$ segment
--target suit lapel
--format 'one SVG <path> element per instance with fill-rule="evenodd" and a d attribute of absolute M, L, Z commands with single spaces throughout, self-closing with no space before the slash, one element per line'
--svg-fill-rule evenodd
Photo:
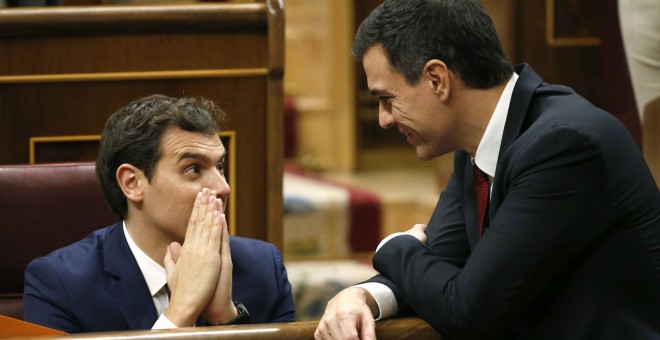
<path fill-rule="evenodd" d="M 157 319 L 157 314 L 154 303 L 144 278 L 134 257 L 126 241 L 123 230 L 123 222 L 120 222 L 111 228 L 106 239 L 103 251 L 104 255 L 104 267 L 106 272 L 112 276 L 112 280 L 108 287 L 109 293 L 113 295 L 117 305 L 130 327 L 130 329 L 150 329 Z"/>
<path fill-rule="evenodd" d="M 507 115 L 498 158 L 497 167 L 495 171 L 496 175 L 492 188 L 491 198 L 488 210 L 488 219 L 490 220 L 495 214 L 501 203 L 503 195 L 501 183 L 505 170 L 505 165 L 501 161 L 509 148 L 523 132 L 525 121 L 528 117 L 530 104 L 535 93 L 544 80 L 527 64 L 516 65 L 516 72 L 520 77 L 516 83 Z"/>
<path fill-rule="evenodd" d="M 528 64 L 521 64 L 516 67 L 516 71 L 520 76 L 514 88 L 505 125 L 498 157 L 500 160 L 504 153 L 508 148 L 518 137 L 522 133 L 521 129 L 528 112 L 531 101 L 535 91 L 541 85 L 542 80 L 533 70 Z"/>
<path fill-rule="evenodd" d="M 468 239 L 471 249 L 478 243 L 479 237 L 479 231 L 477 215 L 477 202 L 475 185 L 473 173 L 473 165 L 470 157 L 466 152 L 464 171 L 464 181 L 465 185 L 463 194 L 466 198 L 468 203 L 465 208 L 466 210 L 466 224 Z"/>

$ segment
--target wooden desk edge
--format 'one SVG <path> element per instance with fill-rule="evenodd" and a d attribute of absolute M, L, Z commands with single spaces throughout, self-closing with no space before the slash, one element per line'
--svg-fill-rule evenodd
<path fill-rule="evenodd" d="M 266 339 L 312 339 L 319 321 L 304 321 L 300 322 L 263 324 L 185 328 L 165 330 L 122 331 L 118 332 L 76 334 L 55 337 L 59 339 L 92 339 L 96 340 L 107 339 L 147 339 L 151 340 L 170 339 Z M 417 317 L 404 317 L 383 320 L 377 322 L 376 327 L 377 338 L 382 340 L 393 339 L 443 339 L 428 323 Z M 46 337 L 35 337 L 35 339 L 43 339 Z"/>

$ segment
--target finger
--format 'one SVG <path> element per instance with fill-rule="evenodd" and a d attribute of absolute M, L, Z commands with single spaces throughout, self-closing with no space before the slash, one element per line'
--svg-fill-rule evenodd
<path fill-rule="evenodd" d="M 318 325 L 314 335 L 316 339 L 332 339 L 334 334 L 338 338 L 341 334 L 338 327 L 336 320 L 328 315 L 327 309 Z"/>
<path fill-rule="evenodd" d="M 375 322 L 373 317 L 366 316 L 371 314 L 370 311 L 369 314 L 363 314 L 360 324 L 359 328 L 360 332 L 360 339 L 365 340 L 376 340 L 375 326 Z"/>
<path fill-rule="evenodd" d="M 225 214 L 220 214 L 220 218 L 222 227 L 222 237 L 221 250 L 221 254 L 223 258 L 231 258 L 230 247 L 229 235 L 227 223 Z"/>
<path fill-rule="evenodd" d="M 193 238 L 193 234 L 195 233 L 196 224 L 197 220 L 197 215 L 201 204 L 202 196 L 202 192 L 199 192 L 196 197 L 194 204 L 189 221 L 187 230 L 186 231 L 185 240 L 189 240 Z"/>
<path fill-rule="evenodd" d="M 198 238 L 199 245 L 202 249 L 207 250 L 212 250 L 217 255 L 219 251 L 219 240 L 217 247 L 212 244 L 211 235 L 214 229 L 220 229 L 215 227 L 213 227 L 220 222 L 216 222 L 217 216 L 215 216 L 220 214 L 217 211 L 217 200 L 215 196 L 215 191 L 211 191 L 208 198 L 207 208 L 203 223 L 201 225 L 202 230 L 199 240 Z M 216 230 L 215 233 L 219 233 L 214 237 L 218 238 L 220 230 Z M 207 249 L 207 247 L 211 247 L 211 249 Z"/>
<path fill-rule="evenodd" d="M 220 252 L 220 235 L 221 231 L 220 224 L 220 215 L 218 211 L 213 211 L 214 217 L 213 224 L 209 232 L 209 237 L 206 250 L 208 254 L 216 254 Z"/>
<path fill-rule="evenodd" d="M 200 207 L 197 212 L 196 219 L 196 231 L 195 236 L 201 233 L 203 228 L 202 227 L 206 220 L 209 200 L 210 192 L 208 188 L 202 188 L 202 195 L 200 203 Z"/>
<path fill-rule="evenodd" d="M 426 228 L 427 230 L 427 225 L 425 224 L 416 224 L 415 227 L 417 227 L 421 232 L 425 232 Z"/>
<path fill-rule="evenodd" d="M 177 242 L 172 242 L 168 248 L 171 254 L 171 257 L 175 264 L 177 263 L 180 257 L 182 245 Z"/>
<path fill-rule="evenodd" d="M 426 224 L 418 224 L 414 227 L 418 230 L 420 242 L 427 243 L 427 239 L 426 232 L 425 233 L 427 226 Z"/>
<path fill-rule="evenodd" d="M 170 246 L 168 246 L 166 252 L 166 254 L 164 258 L 164 265 L 166 273 L 166 278 L 168 283 L 172 282 L 172 278 L 175 266 L 175 262 L 172 257 Z"/>
<path fill-rule="evenodd" d="M 317 340 L 321 340 L 327 338 L 324 336 L 328 333 L 325 330 L 324 324 L 321 321 L 318 325 L 316 331 L 315 329 L 314 338 Z"/>
<path fill-rule="evenodd" d="M 217 209 L 220 213 L 220 214 L 224 214 L 225 210 L 225 202 L 220 198 L 218 198 L 218 202 Z"/>
<path fill-rule="evenodd" d="M 333 337 L 336 334 L 345 339 L 358 339 L 358 328 L 359 326 L 357 320 L 357 316 L 352 315 L 349 317 L 341 317 L 339 320 L 337 333 L 332 333 Z"/>

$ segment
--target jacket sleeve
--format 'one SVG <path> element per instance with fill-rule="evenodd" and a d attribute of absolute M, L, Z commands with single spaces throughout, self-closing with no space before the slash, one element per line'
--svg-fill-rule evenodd
<path fill-rule="evenodd" d="M 489 227 L 463 266 L 460 260 L 453 260 L 454 254 L 439 251 L 440 244 L 430 235 L 429 245 L 423 244 L 413 237 L 398 237 L 385 244 L 374 257 L 374 268 L 393 282 L 401 296 L 416 313 L 445 335 L 463 338 L 477 338 L 495 334 L 534 299 L 582 250 L 606 231 L 612 220 L 608 197 L 606 171 L 600 148 L 588 135 L 575 129 L 556 127 L 534 140 L 520 145 L 513 159 L 508 160 L 510 167 L 496 178 L 502 198 L 497 211 L 491 217 Z M 448 223 L 459 228 L 458 219 Z M 449 204 L 445 209 L 460 209 Z"/>
<path fill-rule="evenodd" d="M 276 275 L 275 279 L 277 283 L 278 291 L 278 296 L 275 308 L 272 314 L 272 318 L 270 322 L 274 323 L 285 322 L 291 322 L 295 321 L 295 311 L 292 292 L 292 288 L 288 278 L 287 272 L 283 262 L 281 254 L 274 245 L 270 244 L 274 268 Z"/>
<path fill-rule="evenodd" d="M 440 260 L 452 264 L 457 268 L 462 268 L 466 261 L 470 252 L 462 209 L 461 192 L 459 182 L 455 173 L 451 177 L 446 189 L 441 195 L 430 219 L 427 224 L 428 250 Z M 396 299 L 398 311 L 396 316 L 401 316 L 414 314 L 407 302 L 394 282 L 387 277 L 382 275 L 377 275 L 368 280 L 368 282 L 376 282 L 386 285 L 393 293 Z M 456 164 L 462 164 L 464 157 L 457 156 L 456 160 Z"/>

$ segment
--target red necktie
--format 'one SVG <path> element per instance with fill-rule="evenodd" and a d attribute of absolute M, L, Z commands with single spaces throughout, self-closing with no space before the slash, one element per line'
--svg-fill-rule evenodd
<path fill-rule="evenodd" d="M 487 175 L 480 169 L 475 165 L 473 167 L 474 171 L 474 175 L 476 191 L 478 212 L 479 233 L 480 237 L 482 234 L 483 236 L 486 213 L 488 208 L 489 194 L 489 184 Z"/>

